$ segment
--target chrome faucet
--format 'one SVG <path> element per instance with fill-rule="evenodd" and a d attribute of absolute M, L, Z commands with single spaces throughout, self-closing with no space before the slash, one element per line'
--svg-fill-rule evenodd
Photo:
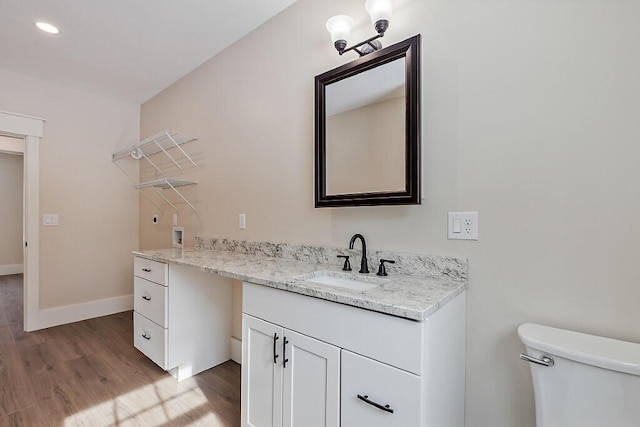
<path fill-rule="evenodd" d="M 364 237 L 360 234 L 354 234 L 350 240 L 349 249 L 353 249 L 355 241 L 358 237 L 361 241 L 362 247 L 362 252 L 361 267 L 359 273 L 369 273 L 367 261 L 366 248 L 366 243 Z"/>

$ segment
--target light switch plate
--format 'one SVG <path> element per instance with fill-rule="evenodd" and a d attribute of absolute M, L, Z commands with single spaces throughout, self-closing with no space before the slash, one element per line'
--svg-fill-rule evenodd
<path fill-rule="evenodd" d="M 46 226 L 57 226 L 59 225 L 59 221 L 58 214 L 44 214 L 43 217 L 43 225 Z"/>
<path fill-rule="evenodd" d="M 240 213 L 239 216 L 239 229 L 246 229 L 246 216 L 244 213 Z"/>
<path fill-rule="evenodd" d="M 478 240 L 478 212 L 448 212 L 448 239 L 459 240 Z"/>

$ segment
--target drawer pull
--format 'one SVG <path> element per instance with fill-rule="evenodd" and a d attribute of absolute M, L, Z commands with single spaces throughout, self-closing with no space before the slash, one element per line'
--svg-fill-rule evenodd
<path fill-rule="evenodd" d="M 143 338 L 147 340 L 150 340 L 151 338 L 150 334 L 149 336 L 145 331 L 142 335 Z"/>
<path fill-rule="evenodd" d="M 273 344 L 273 360 L 275 365 L 277 363 L 277 359 L 279 356 L 276 352 L 276 342 L 279 338 L 277 335 L 277 333 L 274 333 Z"/>
<path fill-rule="evenodd" d="M 150 301 L 151 299 L 151 297 L 147 295 L 142 295 L 142 299 L 147 300 L 145 301 Z"/>
<path fill-rule="evenodd" d="M 143 270 L 141 271 L 146 272 L 151 272 L 151 269 L 149 268 L 145 268 L 147 267 L 141 269 Z"/>
<path fill-rule="evenodd" d="M 363 395 L 358 394 L 357 397 L 361 400 L 379 409 L 390 413 L 394 413 L 394 410 L 390 408 L 390 405 L 384 405 L 384 406 L 369 399 L 368 395 L 361 396 Z"/>
<path fill-rule="evenodd" d="M 285 338 L 287 337 L 284 337 L 283 344 L 283 368 L 286 368 L 286 363 L 290 360 L 286 358 L 286 345 L 290 342 Z"/>

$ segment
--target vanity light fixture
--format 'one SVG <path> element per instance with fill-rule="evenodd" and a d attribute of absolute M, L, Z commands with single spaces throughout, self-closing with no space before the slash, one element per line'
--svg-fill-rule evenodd
<path fill-rule="evenodd" d="M 52 34 L 58 34 L 59 32 L 58 28 L 51 24 L 44 22 L 39 21 L 35 23 L 36 27 L 45 32 Z"/>
<path fill-rule="evenodd" d="M 377 33 L 378 34 L 366 40 L 347 48 L 347 40 L 350 35 L 354 20 L 350 16 L 344 15 L 338 15 L 331 18 L 326 22 L 326 27 L 330 34 L 335 47 L 339 54 L 342 55 L 347 52 L 353 50 L 362 56 L 382 48 L 382 44 L 378 39 L 383 37 L 389 25 L 389 20 L 392 14 L 392 0 L 367 0 L 365 4 L 366 11 L 370 14 L 372 23 Z"/>

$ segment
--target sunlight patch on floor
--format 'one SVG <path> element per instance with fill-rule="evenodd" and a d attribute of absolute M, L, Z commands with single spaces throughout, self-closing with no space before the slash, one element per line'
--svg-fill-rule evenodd
<path fill-rule="evenodd" d="M 116 398 L 91 407 L 70 416 L 65 419 L 64 427 L 89 426 L 117 427 L 142 425 L 156 427 L 170 425 L 172 421 L 180 420 L 179 425 L 201 425 L 214 426 L 221 425 L 221 421 L 216 414 L 199 409 L 207 404 L 207 398 L 194 381 L 186 380 L 178 383 L 174 378 L 168 377 L 121 395 Z"/>

